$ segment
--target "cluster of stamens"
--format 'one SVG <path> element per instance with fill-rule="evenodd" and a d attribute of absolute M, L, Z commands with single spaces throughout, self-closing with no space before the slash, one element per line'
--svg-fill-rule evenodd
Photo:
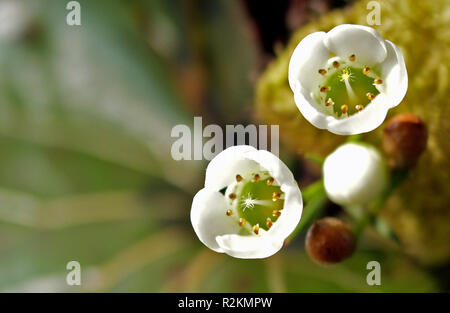
<path fill-rule="evenodd" d="M 348 58 L 348 62 L 340 59 L 332 61 L 328 68 L 322 68 L 318 69 L 318 73 L 323 76 L 323 84 L 319 85 L 319 98 L 326 108 L 333 108 L 334 115 L 339 116 L 343 115 L 348 116 L 361 111 L 374 99 L 379 92 L 377 87 L 384 83 L 374 72 L 369 66 L 364 66 L 360 68 L 357 62 L 357 58 L 355 54 L 351 54 Z"/>
<path fill-rule="evenodd" d="M 259 235 L 262 229 L 266 231 L 270 229 L 275 222 L 280 217 L 283 206 L 284 195 L 274 178 L 270 176 L 268 172 L 261 172 L 257 173 L 253 173 L 248 177 L 238 174 L 235 176 L 235 183 L 229 186 L 231 192 L 227 192 L 231 207 L 224 213 L 229 217 L 234 218 L 239 226 L 251 233 Z"/>

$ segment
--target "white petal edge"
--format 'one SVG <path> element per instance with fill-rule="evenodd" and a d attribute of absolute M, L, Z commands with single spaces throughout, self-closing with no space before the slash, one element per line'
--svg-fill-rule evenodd
<path fill-rule="evenodd" d="M 361 111 L 349 117 L 340 119 L 334 117 L 320 112 L 316 109 L 306 100 L 304 95 L 298 92 L 294 95 L 296 104 L 304 117 L 313 125 L 321 129 L 326 129 L 334 134 L 343 135 L 350 135 L 369 132 L 381 125 L 385 119 L 390 106 L 391 100 L 381 93 L 377 95 L 375 99 Z"/>
<path fill-rule="evenodd" d="M 295 102 L 303 117 L 316 127 L 320 129 L 328 129 L 328 124 L 335 118 L 320 111 L 315 107 L 311 104 L 316 103 L 316 102 L 311 96 L 306 89 L 305 89 L 298 83 L 294 96 Z"/>
<path fill-rule="evenodd" d="M 269 236 L 265 235 L 261 236 L 243 236 L 234 234 L 217 237 L 217 241 L 219 245 L 224 252 L 229 255 L 237 258 L 254 259 L 265 258 L 270 256 L 276 253 L 282 248 L 283 244 L 283 240 L 275 240 Z"/>
<path fill-rule="evenodd" d="M 313 89 L 315 79 L 311 78 L 316 76 L 318 81 L 320 77 L 318 70 L 324 67 L 329 57 L 329 51 L 324 44 L 324 38 L 326 37 L 326 33 L 322 32 L 315 32 L 303 38 L 294 50 L 289 63 L 288 76 L 290 86 L 293 91 L 295 91 L 297 80 L 305 89 Z"/>
<path fill-rule="evenodd" d="M 234 182 L 236 175 L 239 174 L 243 176 L 249 172 L 259 170 L 258 166 L 259 165 L 243 156 L 248 152 L 258 151 L 254 147 L 246 145 L 239 145 L 230 147 L 219 153 L 207 166 L 205 178 L 205 187 L 218 191 Z"/>
<path fill-rule="evenodd" d="M 295 229 L 300 220 L 302 213 L 303 205 L 301 192 L 295 179 L 292 173 L 289 169 L 280 159 L 270 152 L 263 150 L 259 150 L 259 151 L 246 153 L 246 157 L 258 163 L 269 172 L 272 177 L 280 184 L 280 188 L 283 193 L 285 198 L 282 213 L 281 215 L 265 235 L 275 238 L 282 241 Z"/>
<path fill-rule="evenodd" d="M 333 133 L 341 135 L 349 135 L 369 132 L 375 129 L 382 124 L 385 119 L 390 106 L 390 100 L 384 94 L 380 93 L 361 111 L 347 118 L 332 120 L 328 125 L 328 130 Z"/>
<path fill-rule="evenodd" d="M 224 251 L 218 244 L 215 237 L 227 234 L 239 233 L 240 227 L 233 218 L 227 218 L 226 213 L 227 209 L 228 209 L 225 197 L 220 192 L 207 188 L 203 188 L 194 196 L 190 216 L 192 225 L 196 234 L 201 242 L 214 251 L 223 253 Z"/>
<path fill-rule="evenodd" d="M 377 63 L 381 63 L 387 56 L 387 50 L 384 41 L 379 33 L 373 28 L 366 26 L 350 24 L 343 24 L 335 27 L 327 33 L 324 42 L 326 47 L 337 55 L 343 58 L 347 58 L 354 53 L 358 62 L 367 65 L 373 65 Z"/>
<path fill-rule="evenodd" d="M 403 55 L 400 49 L 396 45 L 386 39 L 385 41 L 387 49 L 387 57 L 381 65 L 381 76 L 382 76 L 386 86 L 387 86 L 386 93 L 391 102 L 390 108 L 397 106 L 402 100 L 406 94 L 408 87 L 408 77 L 405 63 Z"/>

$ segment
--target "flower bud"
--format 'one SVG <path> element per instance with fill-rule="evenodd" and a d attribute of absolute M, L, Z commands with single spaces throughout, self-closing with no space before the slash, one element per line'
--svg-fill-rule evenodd
<path fill-rule="evenodd" d="M 332 264 L 337 263 L 352 255 L 355 248 L 355 238 L 349 225 L 336 218 L 328 217 L 317 221 L 309 228 L 306 238 L 306 250 L 311 259 L 320 264 Z"/>
<path fill-rule="evenodd" d="M 427 139 L 427 130 L 425 125 L 419 117 L 411 113 L 403 113 L 395 116 L 388 121 L 383 134 L 383 149 L 388 156 L 390 165 L 395 168 L 408 168 L 413 167 L 426 147 Z"/>
<path fill-rule="evenodd" d="M 347 143 L 340 146 L 325 159 L 323 166 L 323 172 L 324 186 L 328 196 L 333 202 L 342 205 L 363 205 L 374 199 L 383 191 L 387 184 L 389 175 L 388 171 L 388 167 L 383 157 L 379 151 L 370 145 L 361 143 Z"/>

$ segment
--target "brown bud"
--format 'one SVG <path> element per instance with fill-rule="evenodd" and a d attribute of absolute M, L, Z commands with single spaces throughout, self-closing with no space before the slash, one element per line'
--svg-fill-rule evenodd
<path fill-rule="evenodd" d="M 320 264 L 331 264 L 339 262 L 350 256 L 353 252 L 355 248 L 355 238 L 349 225 L 336 218 L 330 217 L 316 221 L 309 229 L 306 238 L 306 249 L 311 259 Z"/>
<path fill-rule="evenodd" d="M 425 125 L 421 119 L 412 113 L 403 113 L 395 116 L 388 121 L 383 134 L 383 148 L 389 159 L 390 165 L 395 168 L 409 168 L 414 166 L 422 152 L 425 150 L 427 141 L 427 130 Z"/>

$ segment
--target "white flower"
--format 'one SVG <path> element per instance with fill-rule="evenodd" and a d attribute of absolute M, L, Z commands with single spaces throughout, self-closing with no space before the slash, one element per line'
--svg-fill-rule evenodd
<path fill-rule="evenodd" d="M 321 129 L 326 129 L 335 134 L 346 135 L 368 132 L 378 127 L 384 120 L 389 109 L 398 105 L 406 94 L 408 83 L 407 71 L 402 53 L 392 42 L 383 39 L 377 31 L 367 26 L 343 24 L 336 27 L 327 33 L 323 32 L 315 32 L 305 37 L 298 45 L 294 51 L 289 64 L 289 84 L 294 93 L 295 101 L 299 109 L 305 118 L 315 126 Z"/>
<path fill-rule="evenodd" d="M 206 171 L 205 186 L 194 197 L 191 210 L 191 222 L 195 231 L 201 242 L 214 251 L 227 254 L 239 258 L 264 258 L 272 255 L 281 249 L 284 241 L 295 228 L 300 220 L 303 204 L 300 190 L 290 170 L 280 159 L 270 152 L 263 150 L 257 150 L 250 146 L 242 145 L 231 147 L 218 154 L 209 164 Z"/>
<path fill-rule="evenodd" d="M 325 159 L 323 167 L 323 173 L 324 185 L 329 198 L 336 203 L 343 205 L 356 205 L 365 204 L 379 195 L 387 185 L 389 175 L 387 165 L 382 155 L 373 147 L 366 144 L 358 143 L 347 143 L 339 147 Z"/>

